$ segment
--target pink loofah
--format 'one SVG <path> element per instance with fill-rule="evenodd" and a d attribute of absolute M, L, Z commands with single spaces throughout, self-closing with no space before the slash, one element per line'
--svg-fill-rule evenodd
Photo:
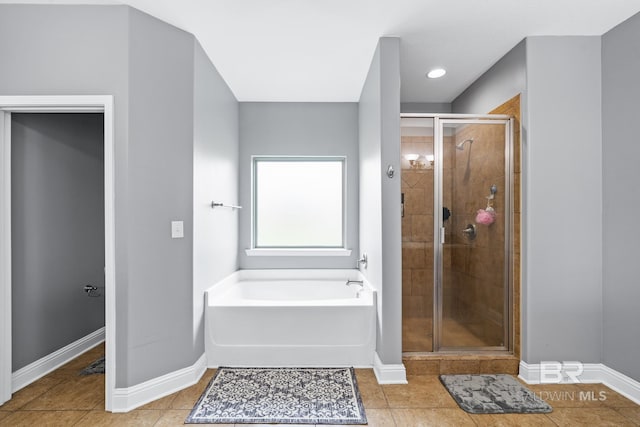
<path fill-rule="evenodd" d="M 492 224 L 495 220 L 495 212 L 493 208 L 489 207 L 485 210 L 486 209 L 479 209 L 477 212 L 476 219 L 475 217 L 475 222 L 479 224 L 488 225 Z"/>

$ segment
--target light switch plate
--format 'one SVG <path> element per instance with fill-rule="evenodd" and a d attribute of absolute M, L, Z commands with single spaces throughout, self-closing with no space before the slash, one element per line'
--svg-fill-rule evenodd
<path fill-rule="evenodd" d="M 184 225 L 183 221 L 171 221 L 171 237 L 175 239 L 176 238 L 183 238 L 184 236 Z"/>

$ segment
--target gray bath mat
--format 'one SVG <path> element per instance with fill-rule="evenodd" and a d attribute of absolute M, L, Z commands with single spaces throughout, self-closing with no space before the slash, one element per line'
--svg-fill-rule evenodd
<path fill-rule="evenodd" d="M 359 392 L 353 368 L 237 368 L 221 367 L 216 373 L 186 420 L 186 424 L 213 423 L 262 423 L 329 424 L 366 424 L 367 420 Z"/>
<path fill-rule="evenodd" d="M 467 412 L 475 414 L 529 413 L 548 413 L 552 411 L 551 407 L 510 375 L 499 374 L 497 375 L 441 375 L 440 380 L 461 408 Z"/>
<path fill-rule="evenodd" d="M 95 361 L 85 368 L 78 374 L 80 375 L 103 374 L 105 373 L 105 358 L 104 356 L 99 359 Z"/>

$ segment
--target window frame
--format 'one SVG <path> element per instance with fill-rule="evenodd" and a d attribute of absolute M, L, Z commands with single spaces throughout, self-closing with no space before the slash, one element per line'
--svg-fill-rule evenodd
<path fill-rule="evenodd" d="M 251 155 L 251 248 L 246 250 L 247 255 L 254 256 L 348 256 L 352 253 L 347 247 L 347 157 L 343 156 L 315 156 L 311 155 L 299 156 L 265 155 Z M 342 191 L 341 246 L 256 246 L 258 234 L 257 213 L 258 208 L 257 199 L 257 167 L 260 162 L 340 162 L 342 166 Z"/>

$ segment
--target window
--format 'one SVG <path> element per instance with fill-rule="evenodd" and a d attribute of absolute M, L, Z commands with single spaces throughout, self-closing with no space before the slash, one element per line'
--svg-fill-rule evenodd
<path fill-rule="evenodd" d="M 345 157 L 253 157 L 253 249 L 345 249 Z"/>

